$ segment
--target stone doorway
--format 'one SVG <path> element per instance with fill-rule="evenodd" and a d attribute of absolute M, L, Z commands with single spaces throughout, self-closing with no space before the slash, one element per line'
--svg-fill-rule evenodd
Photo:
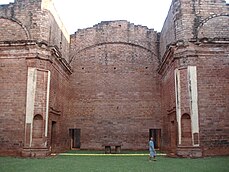
<path fill-rule="evenodd" d="M 177 142 L 178 130 L 176 116 L 176 112 L 174 112 L 170 114 L 169 117 L 169 131 L 170 149 L 171 153 L 175 153 L 177 148 Z"/>
<path fill-rule="evenodd" d="M 56 144 L 57 130 L 57 126 L 56 128 L 57 124 L 56 121 L 52 121 L 51 132 L 51 145 L 50 143 L 52 151 L 55 150 Z"/>
<path fill-rule="evenodd" d="M 71 149 L 80 149 L 80 142 L 81 144 L 80 140 L 80 136 L 81 130 L 76 128 L 72 128 L 74 129 L 69 129 L 70 139 L 71 137 L 71 143 L 70 141 L 71 145 Z"/>
<path fill-rule="evenodd" d="M 149 140 L 151 136 L 152 137 L 154 138 L 155 149 L 160 149 L 161 145 L 161 129 L 149 129 Z"/>

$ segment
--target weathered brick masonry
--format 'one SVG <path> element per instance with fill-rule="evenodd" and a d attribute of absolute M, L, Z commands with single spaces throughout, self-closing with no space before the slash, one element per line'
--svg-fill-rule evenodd
<path fill-rule="evenodd" d="M 196 156 L 220 154 L 228 154 L 228 142 L 229 137 L 228 122 L 229 118 L 228 95 L 228 67 L 228 44 L 229 26 L 228 7 L 224 1 L 188 1 L 182 0 L 180 1 L 173 1 L 163 28 L 160 35 L 160 57 L 162 63 L 159 68 L 159 73 L 161 73 L 162 89 L 162 114 L 164 121 L 163 135 L 167 138 L 163 139 L 165 148 L 177 154 L 187 156 Z M 190 125 L 190 129 L 186 128 Z M 176 130 L 179 133 L 175 134 Z"/>
<path fill-rule="evenodd" d="M 15 3 L 0 6 L 0 146 L 0 155 L 15 155 L 35 157 L 48 155 L 52 152 L 58 152 L 70 149 L 104 149 L 104 144 L 121 144 L 122 149 L 147 149 L 148 136 L 154 136 L 158 148 L 174 155 L 196 157 L 212 155 L 229 155 L 229 23 L 228 5 L 222 0 L 173 0 L 162 30 L 160 33 L 146 27 L 133 24 L 123 20 L 102 22 L 90 28 L 80 30 L 69 36 L 57 14 L 51 0 L 16 0 Z"/>
<path fill-rule="evenodd" d="M 160 93 L 159 76 L 156 71 L 158 66 L 157 43 L 157 33 L 145 27 L 139 26 L 123 21 L 115 21 L 113 22 L 103 22 L 91 28 L 80 30 L 71 36 L 71 50 L 72 56 L 71 65 L 74 72 L 71 77 L 70 84 L 72 87 L 71 105 L 70 107 L 72 116 L 68 123 L 72 128 L 76 127 L 81 129 L 82 133 L 81 142 L 81 148 L 88 148 L 95 149 L 102 148 L 102 145 L 111 142 L 121 142 L 123 149 L 146 149 L 149 132 L 149 128 L 161 128 L 160 107 Z"/>
<path fill-rule="evenodd" d="M 65 30 L 58 25 L 59 21 L 54 19 L 55 14 L 50 12 L 45 1 L 18 1 L 12 4 L 0 6 L 0 60 L 1 68 L 0 87 L 1 85 L 0 112 L 1 119 L 0 134 L 1 154 L 16 154 L 26 156 L 44 156 L 50 154 L 50 145 L 52 145 L 52 150 L 59 149 L 66 149 L 69 147 L 66 143 L 68 139 L 68 135 L 60 128 L 66 125 L 59 121 L 65 121 L 68 108 L 69 82 L 70 67 L 67 63 L 68 58 L 69 36 L 64 36 Z"/>

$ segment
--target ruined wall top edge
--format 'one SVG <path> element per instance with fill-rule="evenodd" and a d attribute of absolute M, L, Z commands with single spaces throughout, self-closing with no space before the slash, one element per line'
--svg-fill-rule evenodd
<path fill-rule="evenodd" d="M 92 26 L 94 27 L 90 27 L 83 29 L 79 29 L 74 33 L 76 34 L 85 32 L 95 29 L 99 30 L 100 29 L 115 28 L 119 28 L 123 29 L 127 28 L 131 30 L 132 29 L 145 31 L 155 33 L 157 32 L 153 30 L 155 29 L 150 29 L 146 26 L 138 25 L 133 24 L 135 23 L 130 23 L 129 21 L 125 20 L 112 20 L 110 21 L 102 21 L 99 23 Z"/>
<path fill-rule="evenodd" d="M 14 3 L 4 4 L 0 4 L 0 17 L 2 17 L 16 19 L 22 23 L 30 32 L 34 32 L 32 31 L 33 27 L 32 24 L 35 24 L 39 26 L 37 27 L 47 27 L 44 25 L 48 23 L 48 21 L 44 22 L 40 22 L 45 18 L 45 14 L 47 18 L 48 17 L 46 12 L 48 11 L 52 16 L 54 18 L 55 22 L 67 41 L 70 42 L 70 36 L 61 19 L 60 18 L 52 0 L 15 0 L 15 2 Z M 35 35 L 39 33 L 40 31 L 36 30 L 38 31 L 35 31 Z M 51 22 L 54 20 L 50 19 L 48 20 Z M 33 33 L 31 33 L 32 39 L 33 37 Z M 37 17 L 35 19 L 35 16 L 39 16 Z M 49 27 L 46 29 L 50 29 Z"/>
<path fill-rule="evenodd" d="M 104 21 L 90 28 L 82 29 L 78 30 L 75 34 L 71 35 L 71 46 L 74 46 L 74 50 L 78 50 L 95 45 L 106 43 L 123 43 L 132 44 L 143 47 L 151 51 L 156 51 L 157 37 L 157 32 L 144 26 L 136 25 L 124 20 L 118 20 L 116 21 Z"/>

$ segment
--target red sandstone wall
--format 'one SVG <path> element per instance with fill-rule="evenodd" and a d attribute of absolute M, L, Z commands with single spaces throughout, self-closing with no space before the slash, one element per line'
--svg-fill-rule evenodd
<path fill-rule="evenodd" d="M 128 21 L 124 21 L 120 20 L 122 21 L 112 22 L 107 21 L 109 22 L 104 21 L 99 24 L 95 25 L 91 28 L 77 30 L 76 34 L 71 35 L 71 48 L 74 49 L 74 52 L 78 52 L 83 49 L 92 46 L 94 46 L 105 43 L 126 43 L 135 44 L 139 46 L 141 46 L 147 49 L 152 50 L 156 53 L 156 49 L 157 43 L 156 45 L 157 36 L 156 32 L 153 30 L 143 26 L 137 26 L 132 23 L 126 22 Z M 75 55 L 74 53 L 71 55 Z"/>
<path fill-rule="evenodd" d="M 162 29 L 160 35 L 160 48 L 159 46 L 160 54 L 160 59 L 162 60 L 167 47 L 167 45 L 168 45 L 176 41 L 176 28 L 174 20 L 174 16 L 176 12 L 178 9 L 179 5 L 179 1 L 175 2 L 177 3 L 172 3 L 168 12 L 168 14 L 165 21 Z"/>
<path fill-rule="evenodd" d="M 224 0 L 218 0 L 213 2 L 212 0 L 191 1 L 189 0 L 173 0 L 162 30 L 160 40 L 160 55 L 162 60 L 164 54 L 166 50 L 166 46 L 170 44 L 174 43 L 179 40 L 188 41 L 192 39 L 207 37 L 211 38 L 220 37 L 225 37 L 229 34 L 228 27 L 229 29 L 228 22 L 228 7 Z"/>
<path fill-rule="evenodd" d="M 229 84 L 228 72 L 228 48 L 227 44 L 222 44 L 216 48 L 216 44 L 210 43 L 206 43 L 198 46 L 191 44 L 185 48 L 180 47 L 168 61 L 164 65 L 166 70 L 162 70 L 162 109 L 164 129 L 162 134 L 163 140 L 163 148 L 166 150 L 173 150 L 171 143 L 175 141 L 171 139 L 172 131 L 170 122 L 173 114 L 173 105 L 175 105 L 175 91 L 173 91 L 174 87 L 174 67 L 178 67 L 197 66 L 197 79 L 199 119 L 199 124 L 200 132 L 199 136 L 200 144 L 204 156 L 211 155 L 228 155 L 229 149 L 229 140 L 228 124 L 229 120 L 228 115 L 229 110 L 228 107 L 228 97 L 229 92 L 228 88 Z M 185 71 L 181 73 L 181 100 L 180 104 L 182 113 L 189 113 L 189 101 L 187 101 L 188 89 L 185 85 L 187 80 Z M 187 57 L 185 58 L 179 58 L 181 57 Z M 175 61 L 171 60 L 175 58 Z"/>
<path fill-rule="evenodd" d="M 0 85 L 1 89 L 0 94 L 0 116 L 1 120 L 0 131 L 0 154 L 15 154 L 19 155 L 26 144 L 25 131 L 26 104 L 27 84 L 27 71 L 28 67 L 34 67 L 45 70 L 51 71 L 50 101 L 49 125 L 48 142 L 48 147 L 53 146 L 52 150 L 55 151 L 66 149 L 69 147 L 68 138 L 68 134 L 64 129 L 66 125 L 60 121 L 65 121 L 68 113 L 69 81 L 69 73 L 62 67 L 60 62 L 53 56 L 53 60 L 51 64 L 46 58 L 46 60 L 36 59 L 38 53 L 41 59 L 46 56 L 51 56 L 51 51 L 43 48 L 39 48 L 35 45 L 26 46 L 15 44 L 7 47 L 8 44 L 1 44 L 0 47 L 1 50 L 0 55 Z M 44 115 L 46 98 L 47 79 L 44 74 L 40 73 L 37 78 L 38 82 L 35 101 L 35 110 L 34 115 L 39 114 Z M 56 122 L 56 129 L 54 138 L 51 142 L 51 137 L 52 121 Z M 38 140 L 32 144 L 36 147 L 40 145 L 40 141 Z M 40 147 L 44 147 L 43 142 Z M 44 132 L 44 128 L 40 130 Z M 45 117 L 43 120 L 45 124 Z M 44 133 L 42 135 L 44 140 Z"/>
<path fill-rule="evenodd" d="M 69 140 L 69 135 L 67 127 L 68 124 L 63 121 L 67 121 L 69 117 L 69 99 L 71 92 L 70 93 L 69 77 L 70 77 L 68 73 L 61 68 L 58 63 L 54 64 L 50 67 L 51 75 L 50 97 L 49 112 L 49 143 L 51 146 L 53 152 L 57 151 L 57 152 L 69 149 L 70 145 Z M 55 122 L 55 127 L 54 125 L 52 129 L 52 122 Z"/>
<path fill-rule="evenodd" d="M 228 56 L 229 52 L 228 45 L 226 45 L 216 48 L 218 49 L 213 48 L 213 45 L 204 45 L 198 48 L 199 56 L 197 62 L 198 86 L 199 100 L 200 134 L 201 145 L 204 149 L 205 156 L 206 155 L 225 154 L 229 154 L 229 130 L 228 126 L 229 122 L 229 84 L 229 60 Z"/>
<path fill-rule="evenodd" d="M 26 67 L 26 63 L 24 59 L 9 59 L 10 55 L 7 50 L 1 49 L 0 54 L 1 59 L 0 60 L 0 86 L 1 88 L 0 95 L 0 151 L 1 153 L 7 152 L 8 155 L 17 153 L 19 153 L 21 148 L 23 147 L 24 139 L 24 130 L 25 112 L 26 78 L 27 74 Z M 19 53 L 16 49 L 15 52 Z"/>
<path fill-rule="evenodd" d="M 62 151 L 68 149 L 70 144 L 69 141 L 69 135 L 66 125 L 68 125 L 62 121 L 67 121 L 67 119 L 69 112 L 69 76 L 70 74 L 68 70 L 62 66 L 61 62 L 57 59 L 54 54 L 51 55 L 51 51 L 47 51 L 44 49 L 41 54 L 41 58 L 45 53 L 47 58 L 47 56 L 52 56 L 52 62 L 44 60 L 33 59 L 28 59 L 27 62 L 28 67 L 35 67 L 40 69 L 49 70 L 51 74 L 50 88 L 49 105 L 48 137 L 47 139 L 48 143 L 47 147 L 51 149 L 51 151 L 56 152 Z M 45 108 L 44 100 L 43 100 L 45 96 L 43 91 L 37 90 L 39 94 L 44 94 L 40 97 L 41 101 L 39 101 L 39 96 L 37 99 L 38 101 L 35 102 L 35 107 L 41 108 L 41 110 Z M 45 87 L 47 83 L 45 82 L 46 78 L 44 77 L 42 81 L 41 87 Z"/>
<path fill-rule="evenodd" d="M 56 151 L 66 149 L 69 147 L 68 139 L 68 131 L 64 133 L 65 124 L 60 122 L 66 119 L 68 107 L 68 94 L 69 86 L 68 79 L 70 74 L 68 70 L 61 61 L 56 59 L 56 57 L 68 59 L 69 43 L 64 28 L 58 18 L 56 18 L 55 9 L 50 11 L 46 9 L 44 3 L 51 3 L 48 1 L 36 1 L 18 0 L 14 3 L 0 6 L 0 41 L 2 44 L 0 57 L 1 65 L 1 80 L 0 84 L 3 89 L 1 91 L 2 96 L 0 100 L 1 108 L 1 118 L 4 125 L 1 125 L 1 137 L 0 141 L 1 147 L 1 153 L 5 152 L 15 154 L 19 154 L 23 147 L 28 147 L 26 140 L 29 141 L 25 135 L 25 126 L 27 75 L 27 67 L 34 67 L 51 71 L 50 104 L 49 125 L 48 138 L 44 138 L 44 132 L 42 135 L 42 139 L 33 139 L 33 147 L 44 147 L 44 140 L 48 139 L 48 144 L 47 148 L 52 145 L 52 151 Z M 45 126 L 45 118 L 44 114 L 46 105 L 47 83 L 47 77 L 42 74 L 38 74 L 36 95 L 35 102 L 35 115 L 40 113 L 43 117 L 43 126 Z M 50 49 L 43 44 L 43 48 L 34 46 L 34 41 L 31 48 L 25 40 L 30 40 L 43 41 L 49 45 L 58 47 L 58 49 Z M 52 125 L 55 122 L 55 132 L 53 132 Z M 4 44 L 3 41 L 8 41 L 9 43 Z M 43 133 L 45 128 L 40 128 Z M 63 53 L 59 55 L 58 50 Z M 11 133 L 16 133 L 16 137 Z M 6 77 L 10 75 L 11 77 Z"/>
<path fill-rule="evenodd" d="M 224 2 L 220 0 L 213 3 L 209 0 L 201 1 L 174 0 L 171 7 L 161 33 L 160 48 L 161 57 L 163 56 L 167 46 L 181 39 L 187 41 L 181 45 L 176 45 L 174 51 L 164 57 L 170 56 L 160 69 L 160 78 L 157 72 L 158 66 L 157 33 L 142 26 L 136 26 L 125 21 L 103 22 L 91 28 L 80 30 L 71 36 L 71 65 L 74 71 L 69 81 L 70 72 L 57 56 L 61 57 L 55 49 L 50 50 L 47 46 L 29 45 L 25 42 L 20 42 L 8 44 L 2 41 L 33 39 L 41 40 L 57 46 L 68 61 L 68 43 L 49 10 L 41 10 L 41 1 L 17 0 L 15 4 L 0 6 L 0 25 L 5 27 L 0 27 L 0 85 L 1 89 L 0 94 L 0 153 L 19 153 L 24 146 L 26 93 L 27 67 L 35 67 L 51 71 L 48 143 L 53 151 L 59 151 L 70 147 L 69 128 L 81 128 L 81 148 L 101 149 L 103 144 L 109 142 L 122 142 L 122 149 L 146 149 L 150 129 L 162 129 L 162 147 L 167 150 L 174 151 L 176 143 L 176 129 L 175 106 L 175 90 L 174 69 L 178 67 L 197 66 L 198 101 L 200 136 L 200 147 L 205 155 L 228 154 L 229 150 L 228 112 L 229 96 L 228 46 L 225 42 L 228 35 L 228 19 L 227 8 Z M 181 103 L 183 112 L 188 111 L 187 91 L 186 82 L 182 81 L 184 96 Z M 188 42 L 190 40 L 194 41 L 206 37 L 205 43 L 201 42 L 197 45 Z M 42 95 L 35 106 L 43 108 L 44 104 Z M 11 134 L 16 132 L 16 136 Z M 43 82 L 41 77 L 39 81 Z"/>
<path fill-rule="evenodd" d="M 28 38 L 25 30 L 16 22 L 8 19 L 2 18 L 0 18 L 0 41 L 4 41 L 17 40 L 27 40 Z"/>
<path fill-rule="evenodd" d="M 163 123 L 163 127 L 162 138 L 163 138 L 162 143 L 162 149 L 170 152 L 173 151 L 174 153 L 174 150 L 170 150 L 175 147 L 176 147 L 177 143 L 177 133 L 176 122 L 177 124 L 176 117 L 176 101 L 175 88 L 175 84 L 174 71 L 176 67 L 176 62 L 175 62 L 171 64 L 170 64 L 168 69 L 165 71 L 163 71 L 167 73 L 161 73 L 161 80 L 162 106 L 161 110 L 162 112 L 161 116 L 162 116 Z M 171 131 L 173 127 L 174 131 Z"/>
<path fill-rule="evenodd" d="M 71 55 L 74 55 L 71 65 L 74 71 L 70 79 L 72 88 L 70 101 L 71 115 L 68 122 L 69 128 L 81 128 L 81 148 L 103 149 L 102 144 L 110 142 L 121 142 L 124 149 L 143 149 L 147 148 L 149 133 L 150 128 L 161 128 L 160 109 L 160 95 L 158 77 L 156 72 L 158 64 L 155 47 L 156 37 L 156 33 L 148 30 L 147 28 L 139 26 L 134 26 L 125 21 L 118 21 L 114 22 L 107 22 L 101 23 L 91 28 L 79 31 L 71 37 L 72 47 Z"/>
<path fill-rule="evenodd" d="M 174 93 L 169 91 L 174 78 L 171 70 L 175 63 L 178 67 L 197 66 L 198 99 L 200 134 L 200 145 L 202 148 L 204 155 L 228 154 L 228 132 L 227 128 L 228 118 L 228 93 L 228 77 L 224 77 L 228 74 L 227 55 L 228 48 L 227 48 L 226 44 L 217 45 L 216 43 L 223 43 L 224 40 L 228 38 L 229 33 L 228 16 L 228 7 L 223 0 L 213 1 L 208 0 L 200 1 L 194 1 L 180 0 L 178 1 L 173 1 L 161 33 L 160 42 L 160 55 L 163 63 L 160 68 L 162 76 L 162 114 L 166 115 L 163 117 L 164 130 L 169 132 L 167 135 L 164 131 L 164 142 L 165 149 L 173 149 L 169 146 L 173 141 L 170 139 L 171 135 L 171 129 L 169 125 L 171 118 L 170 112 L 171 106 L 170 96 L 175 100 Z M 191 40 L 193 41 L 204 38 L 206 42 L 211 41 L 215 42 L 207 45 L 195 46 L 187 42 Z M 169 50 L 167 54 L 164 54 L 169 44 L 172 44 L 179 40 L 184 40 L 184 45 L 183 43 L 175 45 L 175 52 L 173 52 L 173 48 Z M 182 105 L 181 109 L 183 112 L 188 111 L 187 103 L 185 97 L 181 97 L 182 100 L 181 105 Z M 183 81 L 181 81 L 181 87 L 185 88 Z M 184 90 L 181 89 L 182 94 L 187 95 Z M 214 51 L 216 55 L 212 55 Z"/>
<path fill-rule="evenodd" d="M 211 17 L 206 19 L 198 29 L 198 37 L 207 39 L 206 38 L 210 39 L 219 38 L 227 38 L 229 34 L 229 13 L 228 16 L 227 16 L 223 14 L 219 15 L 211 18 Z"/>
<path fill-rule="evenodd" d="M 20 37 L 18 37 L 18 40 L 22 40 L 25 38 L 21 36 L 25 34 L 19 35 L 22 31 L 18 32 L 23 28 L 27 33 L 27 39 L 31 40 L 46 41 L 49 45 L 53 46 L 57 46 L 62 54 L 62 57 L 68 61 L 69 47 L 69 37 L 64 27 L 59 18 L 59 26 L 53 15 L 57 16 L 57 14 L 51 14 L 56 12 L 54 10 L 51 12 L 48 10 L 41 7 L 43 6 L 42 1 L 48 1 L 46 0 L 29 1 L 25 0 L 17 0 L 16 2 L 8 5 L 0 5 L 0 19 L 6 18 L 12 21 L 10 26 L 9 24 L 5 27 L 1 27 L 0 33 L 6 37 L 6 33 L 10 33 L 14 32 L 12 35 L 18 34 Z M 9 27 L 13 24 L 16 25 L 14 21 L 18 22 L 21 26 L 21 28 L 17 27 Z M 7 40 L 11 39 L 16 41 L 15 37 L 10 36 Z M 44 3 L 50 3 L 48 2 L 43 2 Z"/>

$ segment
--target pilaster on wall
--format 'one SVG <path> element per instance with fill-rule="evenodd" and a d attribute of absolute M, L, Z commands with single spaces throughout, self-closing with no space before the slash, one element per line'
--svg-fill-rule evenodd
<path fill-rule="evenodd" d="M 199 122 L 198 105 L 198 98 L 197 81 L 197 73 L 196 66 L 188 66 L 188 70 L 189 86 L 190 104 L 191 121 L 192 133 L 192 142 L 194 146 L 199 146 Z"/>
<path fill-rule="evenodd" d="M 35 98 L 36 80 L 36 70 L 33 68 L 29 68 L 28 70 L 27 87 L 27 92 L 26 109 L 26 119 L 25 124 L 26 122 L 25 129 L 25 145 L 28 145 L 28 147 L 31 147 L 32 143 L 32 131 L 33 125 L 32 127 L 34 112 L 34 106 Z"/>
<path fill-rule="evenodd" d="M 187 145 L 190 146 L 199 146 L 199 134 L 198 103 L 197 99 L 198 101 L 197 83 L 196 66 L 188 66 L 187 68 L 183 68 L 177 69 L 175 70 L 176 98 L 176 108 L 178 127 L 178 144 L 180 145 L 184 144 L 184 138 L 181 134 L 187 131 L 183 131 L 181 130 L 185 130 L 182 125 L 182 116 L 186 114 L 190 115 L 191 121 L 191 139 L 191 145 Z"/>
<path fill-rule="evenodd" d="M 26 113 L 25 128 L 25 148 L 47 148 L 48 124 L 48 114 L 49 100 L 50 78 L 50 71 L 34 68 L 30 68 L 29 66 L 28 70 L 27 87 Z M 45 127 L 36 128 L 34 125 L 34 121 L 36 114 L 37 116 L 38 114 L 41 119 L 40 124 Z M 34 137 L 34 133 L 33 133 L 35 130 L 40 133 L 41 133 L 41 137 L 38 139 Z M 39 130 L 41 131 L 37 131 L 37 129 Z"/>

